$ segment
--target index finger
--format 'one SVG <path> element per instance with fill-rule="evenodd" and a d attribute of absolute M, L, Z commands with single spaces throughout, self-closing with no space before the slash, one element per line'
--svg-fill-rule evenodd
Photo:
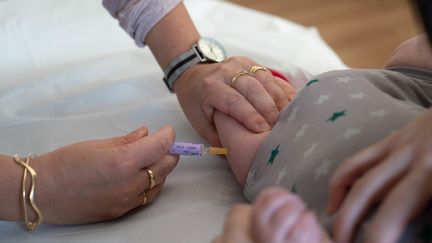
<path fill-rule="evenodd" d="M 267 121 L 248 101 L 244 96 L 234 89 L 227 85 L 223 83 L 219 83 L 213 86 L 211 92 L 209 92 L 205 102 L 212 105 L 218 110 L 223 113 L 229 115 L 244 125 L 250 130 L 257 133 L 268 131 L 272 128 Z M 276 116 L 278 114 L 273 114 Z"/>
<path fill-rule="evenodd" d="M 338 167 L 334 173 L 330 181 L 330 194 L 329 201 L 327 204 L 327 212 L 334 213 L 340 206 L 346 196 L 348 190 L 357 179 L 365 172 L 388 156 L 390 147 L 389 141 L 389 137 L 381 141 L 362 150 L 356 154 L 349 158 L 343 161 Z"/>
<path fill-rule="evenodd" d="M 378 211 L 375 215 L 371 225 L 370 225 L 368 234 L 365 242 L 375 243 L 382 242 L 397 242 L 403 232 L 410 221 L 417 216 L 420 211 L 425 208 L 432 195 L 432 190 L 430 184 L 430 176 L 426 171 L 415 170 L 410 173 L 400 182 L 396 186 L 389 194 L 381 205 Z"/>

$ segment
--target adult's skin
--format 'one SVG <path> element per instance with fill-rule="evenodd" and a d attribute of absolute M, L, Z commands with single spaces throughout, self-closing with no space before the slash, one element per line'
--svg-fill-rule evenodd
<path fill-rule="evenodd" d="M 44 216 L 44 223 L 55 224 L 79 224 L 96 222 L 116 218 L 139 206 L 143 203 L 142 193 L 145 192 L 149 203 L 153 201 L 160 192 L 166 177 L 178 163 L 178 156 L 166 155 L 175 138 L 175 134 L 171 127 L 164 127 L 156 133 L 149 136 L 147 128 L 138 129 L 128 135 L 109 139 L 89 141 L 67 146 L 37 157 L 31 160 L 30 165 L 37 173 L 37 179 L 35 191 L 35 201 Z M 0 155 L 0 220 L 23 221 L 21 207 L 21 181 L 23 174 L 23 168 L 6 155 Z M 149 190 L 149 178 L 145 168 L 150 169 L 154 172 L 157 186 Z M 30 220 L 35 217 L 33 211 L 29 210 Z M 28 179 L 27 188 L 31 187 Z"/>
<path fill-rule="evenodd" d="M 236 82 L 236 89 L 230 87 L 232 77 L 240 70 L 248 70 L 257 63 L 245 57 L 233 57 L 222 63 L 204 64 L 197 64 L 185 71 L 174 83 L 174 89 L 181 105 L 188 119 L 197 132 L 211 144 L 216 145 L 220 144 L 213 121 L 213 114 L 216 110 L 233 117 L 252 131 L 257 133 L 270 130 L 276 121 L 280 109 L 286 105 L 295 94 L 294 88 L 287 82 L 275 77 L 269 71 L 259 71 L 253 76 L 242 76 Z M 171 61 L 189 49 L 199 40 L 200 36 L 183 4 L 181 2 L 159 22 L 149 33 L 145 40 L 162 69 L 166 67 Z"/>
<path fill-rule="evenodd" d="M 432 193 L 432 109 L 429 109 L 416 119 L 385 139 L 367 148 L 343 162 L 334 173 L 330 185 L 330 198 L 328 208 L 329 213 L 337 213 L 334 228 L 334 237 L 339 242 L 349 242 L 355 231 L 356 226 L 360 223 L 364 215 L 377 203 L 381 203 L 373 219 L 365 242 L 396 242 L 409 222 L 431 203 Z M 432 70 L 432 52 L 425 36 L 419 36 L 411 39 L 400 45 L 386 66 L 390 67 L 397 66 L 407 66 Z"/>
<path fill-rule="evenodd" d="M 294 194 L 292 194 L 281 188 L 273 187 L 267 189 L 257 197 L 256 201 L 251 204 L 237 204 L 231 208 L 226 217 L 226 222 L 222 234 L 215 238 L 213 243 L 330 243 L 331 241 L 325 232 L 319 224 L 314 214 L 306 208 L 304 202 Z"/>
<path fill-rule="evenodd" d="M 330 200 L 328 204 L 328 210 L 330 214 L 336 213 L 333 235 L 335 242 L 350 242 L 358 225 L 362 222 L 366 213 L 379 203 L 379 207 L 366 234 L 365 242 L 376 243 L 388 243 L 397 241 L 411 220 L 417 216 L 430 204 L 432 197 L 432 107 L 411 122 L 383 140 L 363 150 L 344 161 L 335 172 L 330 183 Z M 312 217 L 307 216 L 307 210 L 297 207 L 298 202 L 283 204 L 277 202 L 294 196 L 286 191 L 272 192 L 266 191 L 253 205 L 243 205 L 234 207 L 228 215 L 223 234 L 215 241 L 219 243 L 236 242 L 330 242 L 323 230 Z M 229 117 L 216 113 L 216 122 L 226 147 L 235 152 L 229 154 L 228 159 L 232 161 L 240 159 L 250 162 L 267 133 L 254 134 Z M 424 36 L 420 36 L 403 43 L 397 50 L 386 66 L 408 66 L 432 70 L 432 53 Z M 322 237 L 321 241 L 310 241 L 296 237 L 294 241 L 290 237 L 299 234 L 314 236 L 317 232 Z M 247 173 L 235 175 L 241 183 L 245 181 Z M 298 220 L 304 217 L 308 217 L 308 224 L 304 225 Z M 233 171 L 235 166 L 242 166 L 242 163 L 232 163 Z M 239 139 L 247 142 L 247 146 L 238 143 Z M 262 224 L 267 218 L 273 219 L 266 224 Z M 292 226 L 291 221 L 297 221 L 296 226 Z M 303 217 L 297 216 L 293 220 L 293 213 Z M 239 171 L 248 171 L 240 167 Z"/>
<path fill-rule="evenodd" d="M 143 202 L 142 193 L 145 192 L 150 203 L 159 193 L 166 177 L 176 165 L 178 157 L 167 155 L 170 146 L 174 140 L 174 131 L 168 126 L 153 135 L 148 136 L 147 128 L 140 129 L 124 137 L 95 141 L 90 141 L 64 147 L 33 159 L 31 165 L 39 175 L 36 185 L 36 203 L 44 214 L 44 222 L 55 224 L 73 224 L 94 222 L 116 218 L 138 206 Z M 279 109 L 285 105 L 293 94 L 293 87 L 274 77 L 268 71 L 261 71 L 253 77 L 239 78 L 238 82 L 240 93 L 227 84 L 236 72 L 243 69 L 247 70 L 257 63 L 245 58 L 233 58 L 221 64 L 196 65 L 188 70 L 178 79 L 174 87 L 186 115 L 198 132 L 212 144 L 220 144 L 212 122 L 213 111 L 217 109 L 232 116 L 253 131 L 260 132 L 271 129 L 271 125 L 276 121 Z M 150 30 L 145 40 L 161 67 L 165 67 L 175 58 L 190 48 L 200 37 L 183 4 L 181 2 Z M 23 220 L 20 208 L 20 185 L 23 169 L 7 155 L 0 155 L 0 220 Z M 154 171 L 158 186 L 148 191 L 149 179 L 144 168 L 149 168 Z"/>

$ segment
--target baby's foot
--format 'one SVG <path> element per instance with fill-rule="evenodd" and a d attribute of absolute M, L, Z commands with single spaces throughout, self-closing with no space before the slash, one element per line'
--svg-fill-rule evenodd
<path fill-rule="evenodd" d="M 325 243 L 331 242 L 325 231 L 318 222 L 315 216 L 311 211 L 307 209 L 304 203 L 299 197 L 280 188 L 270 188 L 263 192 L 252 206 L 252 233 L 256 243 L 286 243 L 290 242 L 297 243 L 316 243 L 320 242 Z"/>

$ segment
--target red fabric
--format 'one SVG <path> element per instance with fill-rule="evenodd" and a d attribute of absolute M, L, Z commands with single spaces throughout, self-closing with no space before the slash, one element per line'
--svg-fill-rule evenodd
<path fill-rule="evenodd" d="M 272 74 L 274 76 L 282 79 L 288 82 L 290 82 L 287 77 L 280 72 L 270 68 L 267 68 Z"/>

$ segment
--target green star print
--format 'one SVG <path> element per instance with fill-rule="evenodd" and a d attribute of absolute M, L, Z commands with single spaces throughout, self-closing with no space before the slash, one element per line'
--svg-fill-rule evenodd
<path fill-rule="evenodd" d="M 291 192 L 297 194 L 298 190 L 297 192 L 297 186 L 295 183 L 291 188 Z"/>
<path fill-rule="evenodd" d="M 334 122 L 340 118 L 341 117 L 346 116 L 346 111 L 348 110 L 344 110 L 339 112 L 335 112 L 326 120 L 329 121 Z"/>
<path fill-rule="evenodd" d="M 306 85 L 306 87 L 308 87 L 313 84 L 318 82 L 320 81 L 316 79 L 314 80 L 309 81 Z"/>
<path fill-rule="evenodd" d="M 271 154 L 269 159 L 267 163 L 268 165 L 272 165 L 276 157 L 279 153 L 279 149 L 280 145 L 278 145 L 275 149 L 271 151 Z"/>

